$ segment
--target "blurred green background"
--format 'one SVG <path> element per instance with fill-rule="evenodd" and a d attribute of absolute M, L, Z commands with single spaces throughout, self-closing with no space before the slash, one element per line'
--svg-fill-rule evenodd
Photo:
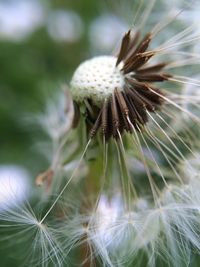
<path fill-rule="evenodd" d="M 8 177 L 16 180 L 13 185 L 14 190 L 23 190 L 24 177 L 29 177 L 32 183 L 38 174 L 48 168 L 49 164 L 48 160 L 38 147 L 36 143 L 48 138 L 36 122 L 34 116 L 44 112 L 48 101 L 53 100 L 55 95 L 62 91 L 62 83 L 69 83 L 74 70 L 84 60 L 98 54 L 107 54 L 114 51 L 113 50 L 128 27 L 127 21 L 116 15 L 114 1 L 110 1 L 78 0 L 57 0 L 53 1 L 43 0 L 0 0 L 0 181 L 1 185 L 0 192 L 0 211 L 9 199 L 10 191 L 3 190 Z M 16 267 L 21 266 L 21 260 L 14 257 L 12 245 L 8 251 L 1 241 L 0 254 L 0 267 Z M 15 254 L 23 255 L 24 247 L 17 246 Z"/>
<path fill-rule="evenodd" d="M 39 140 L 47 138 L 39 125 L 32 123 L 34 120 L 34 114 L 40 114 L 45 110 L 46 102 L 52 98 L 61 90 L 61 85 L 64 83 L 68 84 L 75 69 L 81 62 L 95 54 L 109 54 L 114 51 L 120 39 L 129 26 L 130 14 L 125 13 L 127 12 L 125 1 L 103 0 L 32 0 L 0 0 L 0 166 L 21 166 L 27 170 L 29 176 L 33 180 L 42 171 L 48 168 L 49 163 L 46 158 L 41 152 L 35 144 Z M 5 250 L 0 250 L 0 267 L 16 267 L 20 266 L 20 260 L 18 261 L 5 254 Z M 197 262 L 193 262 L 191 266 L 199 266 Z M 117 16 L 121 12 L 122 16 Z M 136 2 L 132 1 L 134 6 Z"/>
<path fill-rule="evenodd" d="M 43 111 L 46 101 L 53 96 L 56 91 L 61 90 L 61 84 L 64 82 L 68 83 L 74 70 L 81 61 L 89 57 L 93 54 L 103 53 L 108 53 L 113 47 L 114 42 L 119 38 L 126 27 L 125 23 L 119 18 L 111 14 L 109 10 L 105 8 L 105 1 L 81 0 L 52 1 L 38 0 L 0 0 L 0 129 L 0 140 L 1 144 L 0 155 L 0 163 L 5 164 L 9 163 L 24 165 L 34 177 L 40 169 L 45 169 L 45 158 L 33 147 L 33 141 L 42 135 L 40 128 L 34 127 L 29 125 L 26 120 L 29 116 Z M 111 23 L 113 24 L 111 28 L 105 27 Z M 116 32 L 112 30 L 114 25 Z M 101 35 L 106 32 L 106 36 Z"/>

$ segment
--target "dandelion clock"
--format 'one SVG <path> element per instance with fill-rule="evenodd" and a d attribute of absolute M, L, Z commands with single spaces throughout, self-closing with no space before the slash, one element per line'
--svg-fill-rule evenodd
<path fill-rule="evenodd" d="M 36 184 L 42 186 L 46 199 L 38 201 L 40 212 L 28 204 L 18 209 L 10 209 L 1 215 L 2 227 L 11 227 L 18 226 L 26 229 L 33 241 L 29 248 L 33 264 L 40 266 L 108 266 L 112 267 L 141 266 L 193 266 L 193 258 L 198 257 L 200 248 L 199 197 L 200 193 L 198 159 L 200 119 L 198 115 L 199 103 L 199 55 L 194 52 L 193 47 L 200 43 L 200 36 L 193 25 L 186 26 L 184 14 L 188 7 L 186 2 L 182 9 L 170 7 L 160 1 L 138 2 L 134 4 L 134 22 L 124 34 L 113 54 L 97 55 L 79 63 L 67 85 L 63 85 L 66 93 L 60 97 L 67 103 L 52 110 L 56 124 L 48 124 L 49 114 L 41 120 L 49 127 L 44 127 L 49 135 L 53 148 L 49 153 L 50 167 L 36 178 Z M 194 11 L 190 7 L 190 15 Z"/>

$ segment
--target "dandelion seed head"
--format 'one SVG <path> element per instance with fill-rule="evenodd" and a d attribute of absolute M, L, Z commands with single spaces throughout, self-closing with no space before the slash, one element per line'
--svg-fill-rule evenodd
<path fill-rule="evenodd" d="M 79 102 L 87 99 L 91 99 L 96 105 L 102 104 L 107 97 L 111 96 L 115 88 L 123 88 L 124 82 L 123 76 L 120 71 L 120 66 L 116 66 L 117 57 L 112 56 L 98 56 L 100 57 L 95 57 L 82 63 L 77 69 L 74 74 L 71 81 L 71 92 L 73 99 Z"/>
<path fill-rule="evenodd" d="M 148 33 L 142 38 L 140 38 L 140 32 L 134 32 L 130 29 L 124 36 L 121 42 L 121 46 L 117 58 L 112 56 L 106 56 L 96 57 L 81 64 L 75 72 L 71 82 L 70 89 L 75 107 L 75 122 L 80 115 L 80 106 L 83 102 L 85 106 L 84 115 L 86 119 L 86 123 L 90 131 L 90 138 L 95 136 L 100 127 L 107 141 L 111 137 L 118 138 L 118 133 L 122 134 L 124 131 L 128 132 L 132 132 L 134 127 L 137 131 L 142 126 L 148 122 L 148 111 L 153 112 L 161 107 L 163 100 L 163 94 L 160 89 L 153 87 L 151 83 L 167 81 L 172 75 L 162 72 L 166 65 L 164 62 L 152 65 L 147 65 L 150 59 L 155 56 L 156 52 L 147 50 L 153 37 L 152 33 Z"/>
<path fill-rule="evenodd" d="M 30 213 L 16 212 L 0 213 L 2 221 L 24 223 L 35 229 L 33 247 L 42 252 L 43 266 L 48 265 L 49 260 L 56 266 L 61 266 L 68 254 L 80 255 L 82 265 L 90 258 L 95 264 L 96 258 L 100 258 L 102 266 L 127 266 L 127 262 L 133 266 L 135 262 L 140 266 L 155 266 L 164 260 L 168 266 L 189 266 L 190 256 L 193 248 L 200 252 L 199 231 L 200 196 L 199 191 L 198 160 L 190 160 L 188 154 L 193 152 L 189 143 L 192 134 L 187 125 L 183 125 L 180 132 L 187 132 L 183 136 L 177 131 L 178 115 L 184 113 L 194 120 L 199 119 L 194 115 L 195 102 L 191 95 L 197 96 L 195 85 L 199 86 L 199 81 L 171 73 L 171 68 L 187 66 L 187 57 L 179 62 L 179 56 L 187 55 L 193 62 L 193 55 L 184 50 L 176 51 L 194 42 L 197 38 L 189 27 L 169 38 L 165 29 L 176 18 L 170 16 L 163 21 L 158 20 L 158 24 L 150 31 L 145 25 L 151 10 L 149 6 L 142 15 L 141 26 L 130 30 L 124 34 L 118 56 L 105 56 L 95 57 L 82 63 L 75 71 L 70 84 L 70 90 L 73 100 L 68 110 L 69 119 L 67 124 L 63 107 L 57 114 L 52 107 L 41 122 L 52 140 L 53 146 L 52 167 L 38 177 L 40 182 L 47 178 L 48 186 L 56 192 L 55 200 L 48 210 L 44 207 L 42 220 Z M 61 208 L 58 204 L 65 192 L 69 197 L 69 190 L 73 197 L 73 206 L 68 199 L 63 198 L 65 203 Z M 69 131 L 79 125 L 71 122 L 73 116 L 81 119 L 81 131 Z M 74 188 L 79 190 L 77 186 L 81 187 L 84 199 L 76 197 Z M 86 182 L 83 191 L 77 176 L 85 177 Z M 101 138 L 90 140 L 97 134 L 100 130 L 104 138 L 100 146 Z M 182 84 L 192 84 L 190 91 L 183 91 Z M 97 151 L 99 151 L 93 162 L 86 161 Z M 51 181 L 54 175 L 59 192 Z M 145 255 L 145 262 L 138 260 L 141 254 Z M 185 162 L 182 168 L 184 175 L 179 171 L 181 162 Z M 158 34 L 160 41 L 153 47 Z M 171 62 L 165 61 L 168 54 L 170 59 L 174 57 Z M 95 202 L 89 201 L 91 196 L 95 196 Z M 65 176 L 65 181 L 59 181 L 60 176 Z M 85 142 L 82 154 L 79 148 Z M 151 0 L 151 8 L 157 1 Z M 84 172 L 82 165 L 83 160 L 86 167 Z M 100 161 L 104 167 L 101 173 Z M 90 139 L 85 138 L 90 131 Z M 180 83 L 177 87 L 171 83 Z M 50 219 L 55 218 L 54 225 Z M 67 189 L 72 185 L 72 190 Z M 79 153 L 80 159 L 76 158 Z"/>

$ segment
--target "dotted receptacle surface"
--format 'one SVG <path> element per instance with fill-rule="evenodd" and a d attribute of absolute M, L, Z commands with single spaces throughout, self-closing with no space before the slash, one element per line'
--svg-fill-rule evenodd
<path fill-rule="evenodd" d="M 101 57 L 96 57 L 86 61 L 79 65 L 74 74 L 71 81 L 70 85 L 70 89 L 73 99 L 79 102 L 83 101 L 85 99 L 90 99 L 97 105 L 101 104 L 104 100 L 112 94 L 115 88 L 119 88 L 119 89 L 123 88 L 124 82 L 123 76 L 120 70 L 121 66 L 120 65 L 116 67 L 116 62 L 117 58 L 112 56 L 99 56 Z"/>

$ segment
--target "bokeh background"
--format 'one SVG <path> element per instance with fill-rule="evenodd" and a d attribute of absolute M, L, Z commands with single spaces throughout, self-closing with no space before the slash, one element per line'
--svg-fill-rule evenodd
<path fill-rule="evenodd" d="M 79 63 L 93 55 L 107 54 L 113 51 L 123 34 L 128 28 L 128 20 L 121 17 L 118 9 L 120 0 L 116 6 L 113 1 L 75 0 L 56 0 L 52 1 L 44 0 L 0 0 L 0 212 L 6 207 L 12 205 L 12 201 L 21 201 L 25 198 L 27 193 L 35 188 L 34 181 L 36 176 L 47 168 L 49 163 L 42 150 L 38 148 L 38 143 L 47 137 L 34 118 L 45 111 L 47 101 L 53 100 L 55 96 L 61 92 L 63 83 L 69 83 L 71 75 Z M 0 254 L 0 267 L 14 267 L 21 266 L 21 260 L 13 258 L 12 254 L 1 243 Z M 17 191 L 18 198 L 13 198 L 13 193 Z M 25 248 L 18 247 L 21 251 L 22 255 Z"/>
<path fill-rule="evenodd" d="M 12 199 L 11 192 L 5 190 L 7 184 L 11 183 L 15 190 L 22 192 L 21 196 L 23 200 L 24 193 L 34 189 L 34 179 L 40 172 L 48 168 L 49 163 L 42 150 L 38 149 L 39 141 L 47 138 L 41 127 L 35 121 L 35 117 L 45 111 L 46 102 L 54 99 L 55 95 L 62 91 L 62 83 L 68 84 L 75 68 L 84 60 L 98 54 L 109 54 L 114 51 L 119 44 L 120 39 L 132 21 L 132 11 L 126 7 L 126 1 L 101 0 L 0 0 L 0 212 Z M 13 258 L 1 247 L 0 252 L 0 267 L 16 267 L 21 266 L 21 261 Z M 191 266 L 199 266 L 197 261 Z M 17 248 L 23 250 L 24 248 Z"/>
<path fill-rule="evenodd" d="M 33 145 L 33 141 L 42 135 L 40 128 L 31 126 L 28 122 L 32 115 L 43 111 L 47 100 L 54 96 L 57 90 L 61 90 L 62 83 L 68 83 L 74 70 L 81 61 L 89 57 L 93 54 L 104 53 L 110 53 L 124 32 L 128 27 L 127 21 L 121 18 L 111 11 L 105 1 L 81 0 L 52 1 L 38 0 L 0 0 L 0 129 L 0 140 L 1 144 L 0 155 L 0 160 L 1 164 L 15 164 L 25 166 L 33 177 L 41 168 L 45 168 L 44 158 Z"/>

